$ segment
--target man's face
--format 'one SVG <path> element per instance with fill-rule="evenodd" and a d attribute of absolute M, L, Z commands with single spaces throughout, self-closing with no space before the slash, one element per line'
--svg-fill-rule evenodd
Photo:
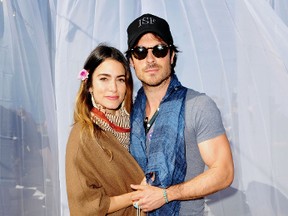
<path fill-rule="evenodd" d="M 152 49 L 148 49 L 147 57 L 141 60 L 135 58 L 132 53 L 130 63 L 134 68 L 136 75 L 141 82 L 145 86 L 159 86 L 165 81 L 170 78 L 171 70 L 171 64 L 173 63 L 174 51 L 170 59 L 170 48 L 168 51 L 167 55 L 163 57 L 158 58 L 152 54 Z M 148 34 L 143 35 L 138 42 L 135 47 L 141 47 L 150 48 L 160 44 L 165 45 L 169 45 L 151 33 L 146 33 Z"/>

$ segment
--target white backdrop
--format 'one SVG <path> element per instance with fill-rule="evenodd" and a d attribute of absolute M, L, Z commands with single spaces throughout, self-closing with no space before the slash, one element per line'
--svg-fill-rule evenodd
<path fill-rule="evenodd" d="M 179 79 L 184 85 L 206 93 L 214 99 L 220 109 L 232 148 L 235 166 L 235 179 L 230 188 L 207 197 L 207 215 L 235 216 L 250 215 L 257 216 L 288 215 L 288 175 L 286 165 L 288 161 L 288 76 L 288 0 L 175 0 L 89 0 L 85 1 L 69 0 L 62 1 L 52 0 L 46 2 L 38 1 L 1 0 L 0 21 L 0 46 L 1 106 L 18 108 L 20 104 L 14 98 L 23 98 L 25 109 L 38 113 L 37 120 L 41 116 L 50 130 L 47 136 L 58 141 L 53 142 L 52 155 L 59 158 L 59 164 L 52 169 L 56 177 L 53 181 L 54 190 L 58 192 L 58 176 L 60 184 L 60 195 L 55 191 L 54 207 L 61 201 L 61 216 L 69 215 L 66 194 L 64 161 L 66 144 L 72 119 L 75 95 L 79 85 L 77 74 L 81 69 L 88 54 L 99 42 L 105 42 L 118 48 L 122 51 L 126 51 L 126 29 L 129 23 L 141 14 L 148 12 L 163 17 L 169 22 L 176 46 L 180 48 L 176 70 Z M 15 86 L 10 73 L 19 74 L 19 66 L 26 73 L 19 86 Z M 135 77 L 135 91 L 140 85 Z M 2 202 L 1 208 L 8 209 Z"/>

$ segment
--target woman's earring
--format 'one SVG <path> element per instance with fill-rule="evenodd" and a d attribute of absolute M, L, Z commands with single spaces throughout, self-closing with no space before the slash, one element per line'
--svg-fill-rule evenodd
<path fill-rule="evenodd" d="M 91 99 L 93 107 L 97 108 L 97 106 L 93 96 L 93 92 L 90 92 L 91 96 Z"/>
<path fill-rule="evenodd" d="M 125 98 L 121 104 L 121 108 L 125 108 Z"/>

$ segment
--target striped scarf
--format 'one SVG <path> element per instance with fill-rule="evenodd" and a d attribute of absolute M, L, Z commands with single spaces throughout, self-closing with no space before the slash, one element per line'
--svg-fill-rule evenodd
<path fill-rule="evenodd" d="M 111 132 L 117 139 L 125 149 L 129 150 L 130 134 L 130 117 L 124 107 L 123 107 L 118 111 L 117 115 L 114 115 L 110 113 L 105 113 L 94 107 L 91 111 L 91 118 L 93 122 L 99 126 L 102 130 Z"/>

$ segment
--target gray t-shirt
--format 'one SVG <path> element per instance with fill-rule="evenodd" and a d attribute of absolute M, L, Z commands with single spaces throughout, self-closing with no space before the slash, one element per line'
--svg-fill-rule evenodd
<path fill-rule="evenodd" d="M 222 121 L 221 114 L 217 106 L 213 100 L 205 94 L 194 91 L 195 90 L 188 89 L 186 97 L 185 112 L 185 133 L 184 131 L 186 149 L 187 171 L 185 181 L 190 180 L 204 171 L 205 165 L 202 159 L 199 151 L 198 144 L 204 141 L 218 136 L 225 133 L 225 130 Z M 200 216 L 204 214 L 204 198 L 200 199 L 185 201 L 181 201 L 180 216 Z"/>

